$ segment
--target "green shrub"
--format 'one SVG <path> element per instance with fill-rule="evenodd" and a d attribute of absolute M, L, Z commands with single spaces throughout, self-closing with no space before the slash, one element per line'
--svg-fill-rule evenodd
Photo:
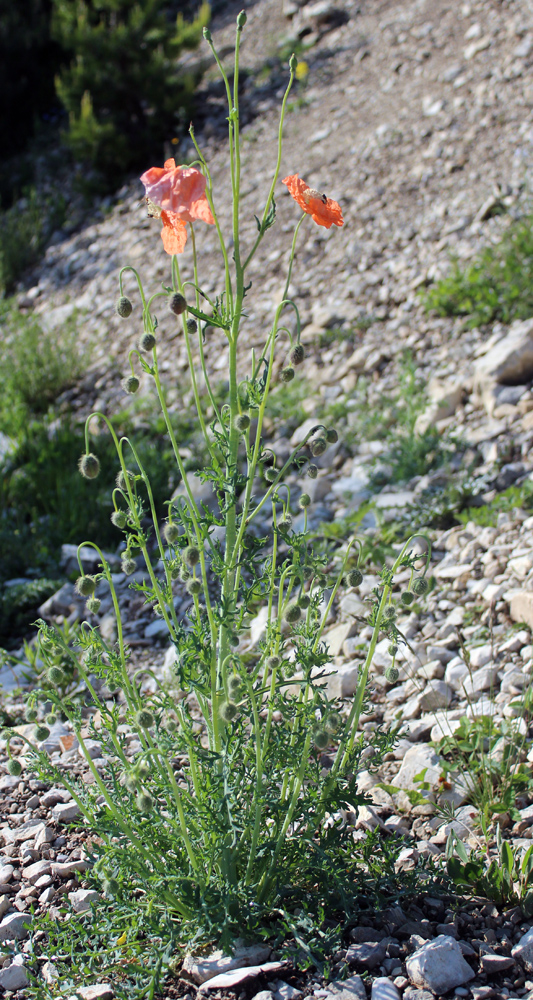
<path fill-rule="evenodd" d="M 0 297 L 12 291 L 17 280 L 24 271 L 38 260 L 52 232 L 62 224 L 65 218 L 65 201 L 60 195 L 53 199 L 41 197 L 33 186 L 26 193 L 25 197 L 17 202 L 10 208 L 0 213 Z"/>
<path fill-rule="evenodd" d="M 524 319 L 533 315 L 533 247 L 532 216 L 527 216 L 521 220 L 512 222 L 502 237 L 496 244 L 486 247 L 473 262 L 466 265 L 455 258 L 450 274 L 424 293 L 426 310 L 434 310 L 441 316 L 468 316 L 467 326 L 473 327 L 499 320 L 506 324 L 516 319 Z"/>
<path fill-rule="evenodd" d="M 70 66 L 62 69 L 56 81 L 58 95 L 69 115 L 70 123 L 67 140 L 77 160 L 93 167 L 108 184 L 116 183 L 118 177 L 145 161 L 181 128 L 190 108 L 195 82 L 194 76 L 180 71 L 178 59 L 182 50 L 197 47 L 202 26 L 207 23 L 210 8 L 204 3 L 193 23 L 185 23 L 180 13 L 173 22 L 169 0 L 101 0 L 93 4 L 80 0 L 54 0 L 53 35 L 73 57 Z"/>

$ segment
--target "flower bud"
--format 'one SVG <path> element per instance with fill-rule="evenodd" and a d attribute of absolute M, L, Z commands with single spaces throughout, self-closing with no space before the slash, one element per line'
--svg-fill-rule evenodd
<path fill-rule="evenodd" d="M 318 469 L 316 465 L 312 463 L 308 466 L 307 471 L 307 477 L 313 480 L 317 478 L 318 474 Z"/>
<path fill-rule="evenodd" d="M 240 638 L 238 634 L 236 633 L 230 633 L 228 637 L 228 641 L 230 646 L 234 648 L 238 647 L 240 642 Z"/>
<path fill-rule="evenodd" d="M 126 525 L 126 514 L 121 510 L 115 510 L 111 515 L 111 520 L 112 524 L 118 528 L 123 529 Z"/>
<path fill-rule="evenodd" d="M 302 615 L 302 611 L 300 607 L 296 602 L 291 602 L 287 607 L 285 611 L 284 616 L 285 621 L 291 624 L 295 624 L 300 620 Z"/>
<path fill-rule="evenodd" d="M 197 321 L 193 317 L 189 317 L 186 322 L 187 329 L 188 333 L 193 334 L 197 332 L 198 326 Z"/>
<path fill-rule="evenodd" d="M 287 383 L 293 380 L 295 376 L 294 368 L 289 366 L 281 370 L 279 378 L 282 382 Z"/>
<path fill-rule="evenodd" d="M 228 678 L 228 689 L 231 695 L 234 695 L 242 690 L 242 680 L 240 676 L 235 674 Z"/>
<path fill-rule="evenodd" d="M 423 596 L 428 592 L 429 588 L 429 584 L 425 577 L 418 577 L 413 580 L 412 586 L 412 590 L 415 595 L 419 596 Z"/>
<path fill-rule="evenodd" d="M 92 453 L 88 453 L 81 456 L 78 463 L 78 469 L 82 476 L 87 479 L 93 479 L 97 477 L 100 471 L 100 463 L 97 457 Z"/>
<path fill-rule="evenodd" d="M 388 647 L 388 653 L 393 657 L 397 654 L 398 650 L 398 645 L 395 643 L 391 643 Z"/>
<path fill-rule="evenodd" d="M 54 726 L 57 721 L 57 715 L 52 712 L 53 713 L 49 713 L 46 717 L 46 722 L 48 726 Z"/>
<path fill-rule="evenodd" d="M 122 318 L 127 318 L 131 315 L 133 307 L 130 299 L 125 296 L 121 296 L 117 301 L 115 309 L 118 316 Z"/>
<path fill-rule="evenodd" d="M 328 444 L 335 444 L 338 440 L 338 433 L 335 428 L 331 428 L 326 431 L 326 440 Z"/>
<path fill-rule="evenodd" d="M 200 559 L 200 552 L 197 546 L 193 545 L 189 545 L 183 550 L 182 554 L 182 558 L 185 564 L 190 567 L 197 565 Z"/>
<path fill-rule="evenodd" d="M 358 568 L 354 568 L 347 574 L 346 579 L 347 584 L 351 587 L 359 587 L 363 581 L 363 574 Z"/>
<path fill-rule="evenodd" d="M 186 311 L 187 307 L 187 303 L 185 297 L 180 293 L 174 293 L 169 299 L 169 308 L 171 312 L 178 316 L 182 314 Z"/>
<path fill-rule="evenodd" d="M 314 570 L 313 570 L 312 566 L 308 565 L 301 568 L 303 580 L 310 580 L 314 574 Z"/>
<path fill-rule="evenodd" d="M 51 666 L 47 672 L 47 677 L 50 683 L 55 686 L 61 686 L 64 682 L 66 678 L 64 673 L 62 669 L 58 666 Z"/>
<path fill-rule="evenodd" d="M 203 27 L 203 36 L 206 41 L 209 42 L 212 40 L 212 35 L 210 31 L 207 27 Z"/>
<path fill-rule="evenodd" d="M 250 418 L 248 414 L 240 414 L 235 417 L 234 422 L 234 428 L 240 433 L 245 433 L 249 429 L 250 425 Z"/>
<path fill-rule="evenodd" d="M 274 482 L 278 475 L 278 470 L 274 467 L 270 467 L 264 470 L 264 475 L 266 481 L 270 483 Z"/>
<path fill-rule="evenodd" d="M 93 614 L 97 614 L 99 610 L 101 605 L 101 600 L 95 597 L 90 597 L 86 603 L 86 608 L 89 613 Z"/>
<path fill-rule="evenodd" d="M 155 721 L 154 716 L 148 709 L 142 709 L 137 712 L 135 716 L 135 720 L 138 726 L 145 729 L 149 729 L 153 726 Z"/>
<path fill-rule="evenodd" d="M 298 62 L 297 56 L 293 53 L 290 58 L 289 63 L 289 68 L 291 73 L 295 73 Z"/>
<path fill-rule="evenodd" d="M 310 506 L 311 502 L 310 496 L 303 492 L 299 499 L 299 506 L 304 509 Z"/>
<path fill-rule="evenodd" d="M 121 567 L 122 571 L 127 577 L 136 571 L 136 560 L 130 557 L 126 556 L 121 559 Z"/>
<path fill-rule="evenodd" d="M 314 457 L 318 457 L 322 455 L 327 449 L 327 442 L 325 437 L 320 436 L 311 442 L 311 452 Z"/>
<path fill-rule="evenodd" d="M 179 564 L 178 564 L 171 566 L 170 573 L 171 579 L 174 581 L 180 578 L 180 570 L 181 568 Z"/>
<path fill-rule="evenodd" d="M 128 481 L 132 486 L 135 481 L 135 474 L 129 470 L 126 470 L 126 476 L 122 470 L 120 470 L 115 479 L 116 485 L 121 491 L 126 491 Z"/>
<path fill-rule="evenodd" d="M 134 375 L 129 375 L 121 380 L 121 384 L 125 392 L 129 394 L 134 394 L 138 391 L 140 383 L 138 377 Z"/>
<path fill-rule="evenodd" d="M 116 879 L 112 878 L 105 878 L 102 882 L 102 887 L 104 892 L 106 896 L 115 896 L 119 893 L 120 889 L 119 883 Z"/>
<path fill-rule="evenodd" d="M 292 526 L 293 520 L 291 514 L 287 512 L 278 522 L 277 526 L 279 530 L 285 532 L 289 531 Z"/>
<path fill-rule="evenodd" d="M 237 17 L 237 29 L 242 30 L 246 23 L 247 19 L 246 11 L 242 10 Z"/>
<path fill-rule="evenodd" d="M 394 622 L 397 616 L 396 608 L 392 605 L 389 605 L 384 609 L 382 618 L 384 623 L 390 622 Z"/>
<path fill-rule="evenodd" d="M 324 724 L 326 731 L 331 734 L 336 733 L 340 728 L 342 724 L 342 718 L 339 712 L 330 712 L 326 718 Z"/>
<path fill-rule="evenodd" d="M 36 709 L 32 706 L 27 706 L 25 710 L 25 718 L 28 722 L 32 722 L 36 721 L 38 713 Z"/>
<path fill-rule="evenodd" d="M 96 582 L 94 577 L 89 575 L 85 575 L 80 577 L 76 580 L 75 587 L 78 594 L 84 597 L 89 597 L 95 592 Z"/>
<path fill-rule="evenodd" d="M 156 343 L 156 339 L 152 332 L 146 332 L 140 337 L 139 344 L 139 350 L 142 352 L 147 352 L 151 350 L 155 347 Z"/>
<path fill-rule="evenodd" d="M 133 794 L 139 789 L 141 783 L 139 775 L 135 771 L 131 771 L 130 773 L 125 776 L 124 784 L 128 791 Z"/>
<path fill-rule="evenodd" d="M 188 568 L 184 565 L 182 565 L 180 569 L 179 575 L 180 579 L 184 582 L 188 581 L 191 577 L 191 574 Z"/>
<path fill-rule="evenodd" d="M 227 723 L 231 722 L 238 716 L 239 712 L 238 706 L 233 701 L 225 701 L 227 702 L 222 702 L 219 708 L 219 714 L 222 720 Z"/>
<path fill-rule="evenodd" d="M 318 728 L 313 731 L 313 741 L 316 748 L 317 749 L 322 751 L 326 749 L 329 743 L 329 735 L 325 729 Z"/>
<path fill-rule="evenodd" d="M 266 661 L 266 666 L 271 670 L 277 669 L 280 665 L 281 661 L 280 657 L 276 655 L 271 655 L 273 656 L 268 657 Z"/>
<path fill-rule="evenodd" d="M 290 352 L 289 356 L 289 360 L 291 365 L 296 367 L 302 363 L 305 357 L 305 351 L 303 345 L 299 343 L 294 346 Z"/>
<path fill-rule="evenodd" d="M 412 604 L 415 598 L 414 592 L 407 590 L 402 593 L 400 598 L 402 605 L 408 606 Z"/>
<path fill-rule="evenodd" d="M 387 667 L 385 671 L 385 676 L 386 680 L 390 683 L 395 683 L 399 678 L 399 671 L 397 667 L 392 665 Z"/>
<path fill-rule="evenodd" d="M 192 578 L 186 582 L 186 589 L 188 593 L 192 596 L 198 596 L 202 589 L 202 584 L 200 580 L 196 578 Z"/>
<path fill-rule="evenodd" d="M 170 522 L 165 525 L 164 530 L 164 535 L 165 539 L 168 544 L 174 544 L 178 539 L 180 534 L 178 525 L 172 522 Z"/>
<path fill-rule="evenodd" d="M 153 804 L 153 799 L 151 795 L 146 792 L 142 792 L 137 795 L 136 799 L 136 803 L 138 808 L 140 812 L 144 813 L 148 813 L 152 810 Z"/>
<path fill-rule="evenodd" d="M 177 722 L 173 719 L 168 719 L 165 724 L 165 727 L 168 732 L 172 734 L 176 732 L 178 727 Z"/>
<path fill-rule="evenodd" d="M 303 592 L 298 599 L 298 603 L 299 607 L 305 610 L 309 607 L 311 601 L 309 595 Z"/>
<path fill-rule="evenodd" d="M 34 732 L 34 736 L 37 742 L 41 742 L 45 740 L 49 737 L 50 733 L 50 729 L 44 725 L 40 725 L 35 728 Z"/>
<path fill-rule="evenodd" d="M 22 771 L 22 766 L 19 760 L 14 759 L 10 758 L 7 764 L 7 769 L 9 774 L 16 777 L 20 775 Z"/>

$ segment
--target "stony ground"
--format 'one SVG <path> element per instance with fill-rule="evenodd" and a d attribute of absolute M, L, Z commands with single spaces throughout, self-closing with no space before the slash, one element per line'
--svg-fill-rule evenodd
<path fill-rule="evenodd" d="M 447 270 L 450 252 L 465 260 L 501 232 L 507 214 L 520 212 L 527 201 L 533 130 L 533 10 L 525 0 L 449 4 L 441 0 L 322 0 L 316 3 L 261 0 L 249 6 L 244 48 L 244 238 L 251 243 L 276 154 L 277 114 L 285 77 L 276 59 L 280 39 L 305 42 L 309 76 L 296 90 L 287 121 L 281 176 L 295 172 L 342 203 L 347 224 L 341 231 L 303 227 L 290 293 L 300 303 L 307 354 L 304 374 L 317 389 L 303 407 L 311 422 L 318 407 L 352 398 L 362 377 L 367 385 L 366 406 L 376 408 L 397 385 L 401 354 L 409 348 L 419 374 L 428 384 L 428 405 L 417 426 L 436 426 L 443 439 L 461 435 L 456 467 L 477 461 L 476 475 L 485 499 L 529 478 L 533 465 L 532 324 L 466 330 L 461 322 L 426 315 L 418 291 Z M 533 763 L 529 716 L 522 704 L 531 682 L 533 607 L 533 517 L 516 508 L 500 515 L 494 528 L 474 521 L 448 530 L 432 530 L 434 590 L 398 623 L 409 644 L 399 655 L 400 678 L 392 684 L 385 676 L 388 640 L 379 645 L 374 663 L 372 710 L 363 725 L 404 720 L 406 732 L 379 775 L 363 772 L 359 783 L 371 800 L 355 819 L 356 837 L 375 827 L 408 838 L 400 865 L 443 852 L 450 827 L 471 847 L 480 843 L 476 808 L 466 776 L 448 779 L 431 743 L 454 730 L 462 719 L 490 715 L 496 725 L 510 723 L 519 745 L 515 762 Z M 398 908 L 354 929 L 351 949 L 338 960 L 354 977 L 334 986 L 283 971 L 241 984 L 234 995 L 293 1000 L 297 990 L 320 997 L 426 1000 L 443 995 L 469 998 L 533 997 L 532 923 L 516 907 L 503 911 L 476 899 L 458 910 L 430 898 L 407 913 Z M 139 332 L 139 305 L 130 324 L 114 315 L 118 267 L 132 262 L 153 291 L 166 276 L 168 262 L 161 249 L 158 222 L 147 218 L 138 183 L 124 188 L 91 225 L 57 239 L 18 301 L 52 330 L 78 309 L 80 336 L 94 344 L 95 365 L 68 401 L 83 414 L 96 407 L 111 415 L 124 404 L 119 381 Z M 24 996 L 25 923 L 41 908 L 59 907 L 65 893 L 77 910 L 89 905 L 92 896 L 83 885 L 83 832 L 70 830 L 76 809 L 60 789 L 48 789 L 24 773 L 21 778 L 0 777 L 2 804 L 0 871 L 0 940 L 6 948 L 0 986 Z M 253 265 L 243 336 L 242 369 L 250 347 L 261 347 L 284 281 L 296 206 L 279 185 L 278 227 L 269 233 Z M 367 497 L 370 475 L 383 442 L 358 440 L 338 448 L 313 485 L 315 520 L 341 519 Z M 331 693 L 343 698 L 352 694 L 368 633 L 357 621 L 376 579 L 367 574 L 359 591 L 344 591 L 333 607 L 328 636 L 332 657 Z M 211 165 L 222 224 L 229 225 L 222 92 L 208 70 L 196 136 Z M 127 637 L 139 660 L 168 678 L 172 662 L 161 623 L 148 617 L 117 571 L 116 584 L 128 622 Z M 169 320 L 163 320 L 158 347 L 173 406 L 189 407 L 184 349 Z M 442 472 L 384 488 L 374 499 L 387 518 L 417 505 Z M 512 816 L 503 811 L 496 822 L 519 854 L 533 843 L 533 808 L 526 790 Z M 69 728 L 57 723 L 47 743 L 51 758 L 82 774 L 84 766 Z M 220 291 L 220 273 L 212 231 L 198 232 L 202 283 L 208 294 Z M 75 619 L 83 611 L 68 583 L 42 611 L 52 620 Z M 3 708 L 17 718 L 23 670 L 2 670 Z M 214 330 L 205 348 L 210 372 L 224 377 L 228 351 Z M 230 4 L 213 31 L 221 51 L 231 43 L 236 5 Z M 110 597 L 103 592 L 99 623 L 110 640 L 114 629 Z M 427 803 L 415 805 L 407 793 L 420 787 L 414 779 L 426 767 Z M 303 430 L 277 431 L 276 450 L 281 455 Z M 457 813 L 445 823 L 434 798 L 451 801 Z M 262 634 L 259 616 L 246 643 L 251 647 Z M 177 608 L 186 614 L 187 596 L 177 590 Z M 20 940 L 22 958 L 12 956 L 11 940 Z M 192 276 L 190 256 L 184 255 L 183 274 Z M 65 573 L 73 554 L 65 546 Z M 183 143 L 177 159 L 189 155 Z"/>

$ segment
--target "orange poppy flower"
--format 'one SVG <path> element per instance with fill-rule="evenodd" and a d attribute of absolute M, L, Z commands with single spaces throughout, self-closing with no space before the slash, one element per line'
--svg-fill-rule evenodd
<path fill-rule="evenodd" d="M 316 190 L 309 187 L 298 175 L 294 174 L 287 177 L 282 181 L 288 188 L 289 192 L 304 212 L 310 215 L 317 224 L 329 229 L 333 224 L 340 227 L 344 224 L 341 208 L 337 202 Z"/>
<path fill-rule="evenodd" d="M 176 167 L 175 159 L 166 160 L 163 168 L 153 167 L 146 171 L 140 178 L 144 186 L 147 199 L 161 209 L 161 216 L 164 226 L 161 234 L 165 250 L 170 254 L 183 252 L 187 238 L 186 223 L 200 220 L 210 224 L 215 224 L 205 193 L 206 179 L 200 171 L 191 167 Z"/>

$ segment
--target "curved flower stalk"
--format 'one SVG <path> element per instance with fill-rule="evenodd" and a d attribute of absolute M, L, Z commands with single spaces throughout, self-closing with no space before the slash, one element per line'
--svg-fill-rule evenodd
<path fill-rule="evenodd" d="M 304 895 L 316 912 L 330 908 L 355 878 L 353 862 L 340 861 L 350 845 L 350 829 L 330 817 L 357 806 L 356 775 L 366 740 L 374 744 L 376 764 L 395 738 L 379 729 L 363 739 L 360 724 L 375 647 L 380 635 L 389 636 L 392 666 L 402 635 L 396 624 L 395 575 L 410 567 L 413 593 L 423 596 L 429 555 L 416 555 L 409 540 L 369 600 L 367 619 L 373 631 L 355 695 L 346 704 L 331 696 L 328 684 L 332 671 L 325 629 L 341 588 L 361 586 L 364 571 L 358 539 L 335 551 L 317 548 L 309 531 L 312 489 L 320 457 L 339 440 L 336 429 L 318 421 L 287 459 L 280 464 L 264 433 L 269 395 L 282 392 L 306 362 L 298 306 L 288 295 L 301 225 L 343 226 L 342 207 L 292 174 L 283 180 L 302 212 L 295 224 L 284 289 L 259 354 L 251 350 L 246 378 L 237 366 L 246 291 L 246 269 L 275 224 L 285 111 L 298 60 L 293 57 L 281 110 L 276 165 L 265 204 L 256 212 L 257 234 L 250 247 L 242 237 L 239 53 L 246 14 L 237 18 L 235 61 L 230 83 L 208 31 L 204 32 L 222 76 L 228 101 L 231 232 L 224 232 L 217 215 L 209 167 L 192 133 L 199 158 L 193 167 L 168 160 L 141 175 L 152 214 L 162 219 L 163 248 L 172 257 L 168 284 L 148 294 L 139 273 L 128 265 L 120 271 L 117 313 L 126 321 L 141 313 L 143 332 L 128 357 L 123 387 L 131 395 L 145 378 L 153 382 L 176 463 L 179 489 L 159 510 L 149 478 L 132 440 L 117 437 L 109 420 L 96 413 L 87 418 L 85 454 L 80 459 L 80 473 L 92 481 L 100 470 L 89 436 L 95 420 L 103 418 L 117 447 L 118 473 L 109 515 L 122 537 L 122 571 L 165 626 L 176 651 L 175 681 L 169 688 L 132 666 L 111 570 L 99 549 L 101 571 L 90 577 L 81 564 L 77 592 L 87 598 L 87 620 L 80 629 L 77 647 L 66 646 L 55 629 L 41 623 L 42 684 L 31 705 L 48 702 L 72 724 L 95 783 L 78 786 L 50 761 L 41 746 L 42 724 L 31 750 L 42 776 L 67 782 L 86 819 L 101 837 L 96 867 L 117 894 L 139 889 L 150 906 L 168 909 L 179 918 L 181 937 L 229 944 L 234 936 L 258 934 L 265 916 L 299 906 Z M 207 460 L 200 477 L 214 488 L 210 506 L 199 502 L 172 419 L 158 360 L 160 331 L 154 311 L 164 300 L 184 339 L 191 386 Z M 202 222 L 216 227 L 221 249 L 220 293 L 209 297 L 202 287 Z M 203 349 L 207 326 L 214 329 L 228 349 L 227 392 L 222 400 L 212 385 Z M 117 620 L 117 643 L 105 642 L 92 617 L 108 591 Z M 88 705 L 81 706 L 75 684 L 65 692 L 54 659 L 59 649 L 88 691 Z M 177 257 L 191 252 L 195 280 L 183 283 Z M 86 745 L 87 736 L 99 740 L 106 768 L 96 767 Z M 253 643 L 249 625 L 260 614 L 265 630 Z M 136 749 L 132 755 L 124 738 L 125 725 L 134 736 Z M 120 691 L 116 704 L 107 695 Z"/>

